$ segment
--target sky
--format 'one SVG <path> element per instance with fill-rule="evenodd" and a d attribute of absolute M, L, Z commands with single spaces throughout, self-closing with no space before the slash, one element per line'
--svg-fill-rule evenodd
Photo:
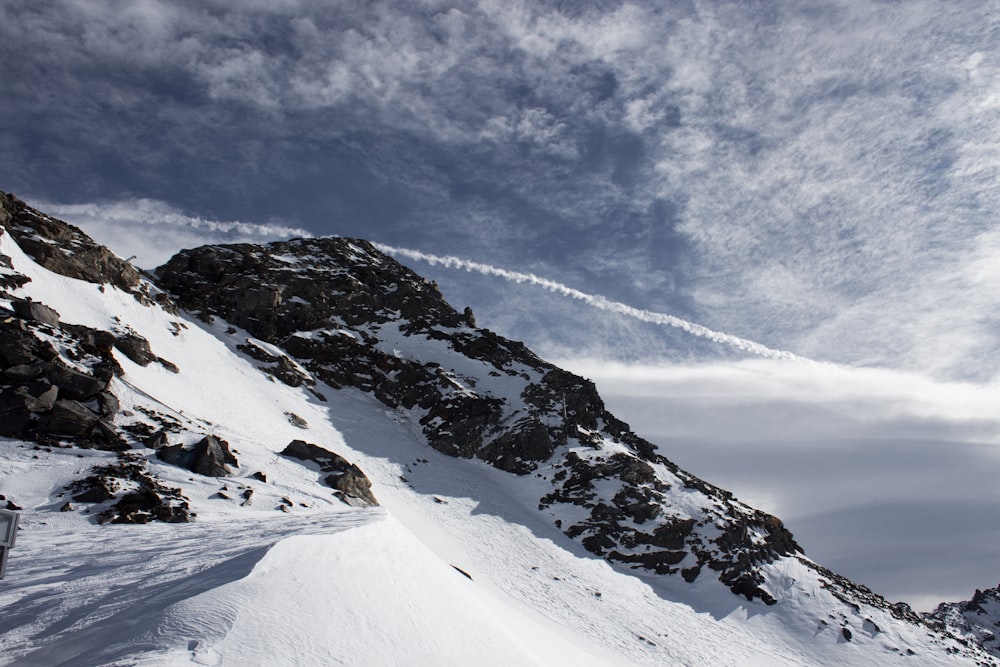
<path fill-rule="evenodd" d="M 212 242 L 328 235 L 359 236 L 395 249 L 400 259 L 436 282 L 456 307 L 472 306 L 480 323 L 595 377 L 622 417 L 655 435 L 703 445 L 696 472 L 717 482 L 733 456 L 710 448 L 746 443 L 744 461 L 765 460 L 782 478 L 728 475 L 756 498 L 768 484 L 790 489 L 800 469 L 787 453 L 825 447 L 878 470 L 904 459 L 920 470 L 938 469 L 924 453 L 948 451 L 972 476 L 996 463 L 981 447 L 998 444 L 995 411 L 1000 364 L 1000 115 L 1000 2 L 928 0 L 580 2 L 532 0 L 329 2 L 306 0 L 94 3 L 81 0 L 8 0 L 0 5 L 0 60 L 4 65 L 4 100 L 0 107 L 0 188 L 75 224 L 150 269 L 181 248 Z M 711 387 L 694 421 L 648 405 L 678 406 L 680 381 Z M 905 501 L 896 498 L 897 525 L 919 517 L 921 492 L 913 486 Z M 721 412 L 743 418 L 742 427 L 723 432 L 710 423 Z M 745 363 L 777 356 L 765 369 L 748 375 Z M 801 370 L 790 374 L 779 358 L 806 358 Z M 978 397 L 972 408 L 954 399 L 970 387 Z M 858 456 L 859 442 L 884 453 L 870 460 Z M 772 492 L 778 510 L 807 515 Z M 889 502 L 869 491 L 866 508 Z M 831 381 L 847 391 L 831 399 Z M 987 548 L 996 531 L 976 538 Z"/>

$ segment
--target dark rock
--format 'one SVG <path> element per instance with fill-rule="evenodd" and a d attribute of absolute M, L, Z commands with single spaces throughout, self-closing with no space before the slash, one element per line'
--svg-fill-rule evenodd
<path fill-rule="evenodd" d="M 80 401 L 88 401 L 94 399 L 98 394 L 106 389 L 109 378 L 103 380 L 72 368 L 59 361 L 55 361 L 51 365 L 47 374 L 49 381 L 58 387 L 62 398 Z"/>
<path fill-rule="evenodd" d="M 73 500 L 84 503 L 101 503 L 114 497 L 116 492 L 119 487 L 118 483 L 111 478 L 95 476 L 86 480 L 80 486 L 83 490 L 73 496 Z"/>
<path fill-rule="evenodd" d="M 40 340 L 34 336 L 24 322 L 12 318 L 0 321 L 0 339 L 4 340 L 0 348 L 0 367 L 7 369 L 13 366 L 34 365 L 54 359 L 58 354 L 52 344 L 47 341 Z"/>
<path fill-rule="evenodd" d="M 130 332 L 119 336 L 115 340 L 114 346 L 133 362 L 141 366 L 146 366 L 158 359 L 152 352 L 149 343 L 145 338 L 133 332 Z"/>
<path fill-rule="evenodd" d="M 113 425 L 100 418 L 91 433 L 90 440 L 96 448 L 109 451 L 123 451 L 129 449 L 128 443 L 118 432 Z"/>
<path fill-rule="evenodd" d="M 849 642 L 853 640 L 853 634 L 851 630 L 846 627 L 842 627 L 842 635 L 845 640 Z"/>
<path fill-rule="evenodd" d="M 75 339 L 79 348 L 85 352 L 102 359 L 110 359 L 115 340 L 115 335 L 108 331 L 100 330 L 76 324 L 61 323 L 61 329 Z"/>
<path fill-rule="evenodd" d="M 8 499 L 6 505 L 6 509 L 13 511 L 21 511 L 24 509 L 12 501 Z"/>
<path fill-rule="evenodd" d="M 169 445 L 168 437 L 166 432 L 161 430 L 154 433 L 143 440 L 143 445 L 148 448 L 153 449 L 159 449 L 162 447 Z"/>
<path fill-rule="evenodd" d="M 280 453 L 284 456 L 317 463 L 323 472 L 332 473 L 323 478 L 324 483 L 346 496 L 345 501 L 351 503 L 346 499 L 353 499 L 365 505 L 378 506 L 378 502 L 371 491 L 371 482 L 360 468 L 345 459 L 339 455 L 316 445 L 300 440 L 294 440 Z"/>
<path fill-rule="evenodd" d="M 0 392 L 0 436 L 9 437 L 16 437 L 26 434 L 29 430 L 33 423 L 33 415 L 24 405 L 23 397 L 16 396 L 13 388 Z"/>
<path fill-rule="evenodd" d="M 61 513 L 74 511 L 74 509 L 71 503 L 67 501 L 67 502 L 62 505 L 59 510 Z"/>
<path fill-rule="evenodd" d="M 251 475 L 251 477 L 265 483 L 267 482 L 267 478 L 264 472 L 258 471 Z"/>
<path fill-rule="evenodd" d="M 0 217 L 0 223 L 24 251 L 43 267 L 60 274 L 98 284 L 109 283 L 131 292 L 139 285 L 140 277 L 136 269 L 106 248 L 98 244 L 76 227 L 43 215 L 12 195 L 0 193 L 0 208 L 7 214 Z"/>
<path fill-rule="evenodd" d="M 57 400 L 51 412 L 46 418 L 39 420 L 37 427 L 39 432 L 57 436 L 80 437 L 88 435 L 97 424 L 99 420 L 99 416 L 89 408 L 78 401 L 72 400 Z"/>
<path fill-rule="evenodd" d="M 189 449 L 181 445 L 168 445 L 157 450 L 156 457 L 164 461 L 202 475 L 219 477 L 229 475 L 233 472 L 227 465 L 238 466 L 238 462 L 230 451 L 228 443 L 224 440 L 208 435 Z"/>
<path fill-rule="evenodd" d="M 23 319 L 49 325 L 55 327 L 59 325 L 59 313 L 50 307 L 38 302 L 16 300 L 11 303 L 14 312 L 17 316 Z"/>
<path fill-rule="evenodd" d="M 120 409 L 120 404 L 117 397 L 111 391 L 103 391 L 97 396 L 99 413 L 103 417 L 110 417 L 118 413 Z"/>
<path fill-rule="evenodd" d="M 686 568 L 681 570 L 681 576 L 686 582 L 691 583 L 695 581 L 701 572 L 701 568 L 698 566 L 694 566 L 696 567 Z"/>
<path fill-rule="evenodd" d="M 76 493 L 72 498 L 78 502 L 103 503 L 114 500 L 118 491 L 126 484 L 130 490 L 96 516 L 97 523 L 127 523 L 138 524 L 156 521 L 175 523 L 192 521 L 195 515 L 191 513 L 188 501 L 177 488 L 166 487 L 148 474 L 145 459 L 129 452 L 120 452 L 116 463 L 95 467 L 89 476 L 70 485 L 70 489 Z"/>
<path fill-rule="evenodd" d="M 504 433 L 482 448 L 476 453 L 477 457 L 490 462 L 499 469 L 522 475 L 532 472 L 536 467 L 531 462 L 544 461 L 551 457 L 555 447 L 545 425 L 533 418 L 526 418 L 509 427 Z"/>
<path fill-rule="evenodd" d="M 177 375 L 180 371 L 179 367 L 175 364 L 161 357 L 157 357 L 156 361 L 166 370 Z"/>
<path fill-rule="evenodd" d="M 45 374 L 49 366 L 40 360 L 37 360 L 30 364 L 23 364 L 10 367 L 3 371 L 2 376 L 3 380 L 13 383 L 18 383 L 36 379 Z"/>

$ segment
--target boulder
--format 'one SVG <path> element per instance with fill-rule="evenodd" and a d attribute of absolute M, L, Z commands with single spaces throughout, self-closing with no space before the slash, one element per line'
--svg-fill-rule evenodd
<path fill-rule="evenodd" d="M 224 440 L 208 435 L 189 449 L 181 445 L 171 445 L 162 447 L 156 451 L 157 457 L 162 460 L 202 475 L 219 477 L 229 475 L 233 472 L 227 465 L 238 466 L 238 462 L 230 451 L 228 443 Z"/>
<path fill-rule="evenodd" d="M 15 389 L 15 394 L 24 397 L 24 407 L 29 411 L 36 414 L 47 413 L 53 409 L 59 392 L 58 387 L 42 382 L 33 382 L 28 384 L 22 385 Z"/>
<path fill-rule="evenodd" d="M 88 435 L 97 424 L 99 420 L 99 416 L 84 404 L 74 400 L 57 400 L 50 414 L 39 421 L 36 428 L 39 432 L 57 436 L 80 437 Z"/>
<path fill-rule="evenodd" d="M 146 366 L 157 360 L 156 355 L 152 353 L 149 343 L 145 338 L 131 332 L 117 337 L 114 343 L 114 347 L 120 351 L 128 358 L 135 363 L 141 366 Z"/>
<path fill-rule="evenodd" d="M 109 380 L 98 378 L 83 372 L 69 367 L 57 360 L 52 363 L 47 374 L 48 380 L 59 388 L 61 397 L 77 401 L 88 401 L 94 399 L 98 394 L 106 389 Z"/>
<path fill-rule="evenodd" d="M 59 325 L 59 313 L 50 307 L 38 302 L 30 301 L 13 301 L 11 305 L 15 314 L 22 319 L 33 321 L 49 325 L 54 327 Z"/>
<path fill-rule="evenodd" d="M 371 482 L 359 467 L 335 453 L 313 444 L 300 440 L 294 440 L 280 453 L 284 456 L 317 463 L 321 471 L 329 473 L 324 479 L 324 483 L 339 492 L 340 498 L 349 504 L 377 506 L 378 502 L 371 491 Z"/>

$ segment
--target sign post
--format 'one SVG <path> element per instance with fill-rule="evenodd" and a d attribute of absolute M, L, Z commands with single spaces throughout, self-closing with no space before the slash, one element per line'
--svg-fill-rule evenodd
<path fill-rule="evenodd" d="M 3 579 L 5 573 L 8 550 L 15 545 L 16 535 L 18 527 L 19 513 L 10 510 L 0 509 L 0 579 Z"/>

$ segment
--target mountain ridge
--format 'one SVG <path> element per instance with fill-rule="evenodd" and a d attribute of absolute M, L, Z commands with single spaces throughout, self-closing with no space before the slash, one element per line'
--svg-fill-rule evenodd
<path fill-rule="evenodd" d="M 219 326 L 239 351 L 260 370 L 284 385 L 304 388 L 319 403 L 329 392 L 349 387 L 367 393 L 414 426 L 429 447 L 452 458 L 477 459 L 502 472 L 536 480 L 545 491 L 534 501 L 541 516 L 592 554 L 644 576 L 678 577 L 689 583 L 712 578 L 751 603 L 758 599 L 766 607 L 789 601 L 775 565 L 792 564 L 850 610 L 874 609 L 902 623 L 925 626 L 905 605 L 896 605 L 808 560 L 778 519 L 740 503 L 727 492 L 681 470 L 606 410 L 592 383 L 544 362 L 522 345 L 476 327 L 471 310 L 460 313 L 445 302 L 436 287 L 366 242 L 354 239 L 304 239 L 261 245 L 208 246 L 182 252 L 154 272 L 155 284 L 127 271 L 127 265 L 78 231 L 2 194 L 0 225 L 47 269 L 96 284 L 103 295 L 106 284 L 124 290 L 143 307 L 175 314 L 192 311 L 206 324 Z M 4 415 L 18 414 L 20 427 L 4 433 L 50 446 L 81 446 L 116 451 L 120 462 L 101 478 L 74 490 L 103 508 L 110 521 L 195 519 L 187 496 L 157 482 L 142 451 L 163 452 L 170 433 L 185 433 L 184 416 L 163 408 L 126 423 L 106 391 L 113 380 L 127 382 L 116 353 L 145 368 L 154 363 L 167 373 L 186 372 L 158 355 L 128 323 L 110 332 L 60 322 L 58 312 L 20 315 L 30 301 L 8 293 L 13 315 L 4 321 L 30 347 L 33 340 L 58 339 L 52 350 L 29 350 L 27 363 L 5 363 L 5 396 L 17 395 L 22 402 Z M 97 391 L 41 404 L 38 382 L 66 391 L 53 377 L 53 362 L 93 379 L 101 368 Z M 66 433 L 67 427 L 52 428 L 52 411 L 75 408 L 81 432 Z M 939 624 L 942 641 L 974 658 L 974 641 L 955 641 L 947 624 Z M 29 284 L 7 258 L 4 283 L 13 293 Z M 238 452 L 218 443 L 215 456 L 238 468 Z M 10 370 L 21 365 L 43 370 L 26 380 Z M 75 268 L 105 254 L 96 273 Z M 138 491 L 122 493 L 115 480 L 127 479 Z M 840 635 L 848 642 L 853 635 L 845 620 Z"/>

